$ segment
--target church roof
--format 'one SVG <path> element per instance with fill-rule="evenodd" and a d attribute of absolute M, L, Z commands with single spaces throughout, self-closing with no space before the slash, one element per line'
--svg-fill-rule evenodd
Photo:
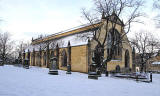
<path fill-rule="evenodd" d="M 68 42 L 70 42 L 70 46 L 77 46 L 84 45 L 88 44 L 88 37 L 83 37 L 82 39 L 82 35 L 84 35 L 88 34 L 86 35 L 90 34 L 90 38 L 92 38 L 92 32 L 90 31 L 87 32 L 78 34 L 75 34 L 63 37 L 64 38 L 59 38 L 55 40 L 50 41 L 49 44 L 49 49 L 55 49 L 57 44 L 59 45 L 59 48 L 63 48 L 68 46 Z M 28 52 L 28 49 L 31 53 L 32 52 L 34 51 L 32 50 L 39 51 L 40 49 L 41 46 L 41 50 L 45 50 L 47 49 L 47 43 L 43 42 L 45 43 L 31 44 L 27 49 L 26 47 L 25 52 Z"/>
<path fill-rule="evenodd" d="M 78 26 L 70 29 L 66 30 L 53 34 L 43 37 L 42 37 L 32 40 L 32 45 L 42 42 L 45 42 L 46 41 L 55 39 L 70 35 L 75 34 L 86 31 L 87 30 L 93 29 L 98 27 L 102 24 L 101 20 L 97 20 L 99 21 L 96 21 L 92 24 L 90 23 Z M 106 17 L 106 18 L 110 18 L 108 19 L 112 22 L 114 22 L 120 25 L 124 26 L 123 20 L 122 22 L 120 19 L 116 14 L 116 13 L 113 12 L 112 15 Z M 105 15 L 104 17 L 103 15 L 104 15 L 103 13 L 102 15 L 103 19 L 105 19 Z"/>
<path fill-rule="evenodd" d="M 69 40 L 72 47 L 73 46 L 86 45 L 88 42 L 88 38 L 85 39 L 85 40 L 81 38 L 78 38 L 77 34 L 83 34 L 81 35 L 88 33 L 92 33 L 92 30 L 98 28 L 102 23 L 101 21 L 97 21 L 95 22 L 94 23 L 94 24 L 89 23 L 87 24 L 81 25 L 77 27 L 76 27 L 66 30 L 50 35 L 43 37 L 38 38 L 33 40 L 32 41 L 31 45 L 24 51 L 27 52 L 28 52 L 28 50 L 32 52 L 33 52 L 33 48 L 35 51 L 39 51 L 40 49 L 40 45 L 42 50 L 46 50 L 47 42 L 51 42 L 51 44 L 49 44 L 49 48 L 53 50 L 58 43 L 59 47 L 67 47 L 68 45 Z M 116 14 L 112 14 L 112 15 L 108 17 L 110 21 L 114 22 L 115 18 L 118 18 L 117 24 L 123 25 L 123 23 L 118 17 Z"/>
<path fill-rule="evenodd" d="M 32 43 L 33 45 L 41 42 L 45 42 L 46 41 L 55 39 L 67 36 L 74 34 L 75 34 L 86 31 L 87 30 L 89 30 L 100 26 L 101 25 L 101 21 L 98 21 L 93 24 L 90 24 L 90 23 L 78 26 L 70 29 L 59 32 L 54 34 L 39 38 L 33 40 Z"/>

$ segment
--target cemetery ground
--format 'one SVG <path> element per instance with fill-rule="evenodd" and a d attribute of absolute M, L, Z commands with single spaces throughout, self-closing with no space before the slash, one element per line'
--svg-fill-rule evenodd
<path fill-rule="evenodd" d="M 73 74 L 66 74 L 66 71 L 64 71 L 58 70 L 59 74 L 60 75 L 50 75 L 48 74 L 49 70 L 48 68 L 30 67 L 30 69 L 25 69 L 21 67 L 17 67 L 11 65 L 7 65 L 3 66 L 0 66 L 0 96 L 160 96 L 160 74 L 153 74 L 153 83 L 137 82 L 134 80 L 128 79 L 124 79 L 112 77 L 107 77 L 103 76 L 98 78 L 98 80 L 88 79 L 88 75 L 83 73 L 73 72 L 71 73 Z"/>

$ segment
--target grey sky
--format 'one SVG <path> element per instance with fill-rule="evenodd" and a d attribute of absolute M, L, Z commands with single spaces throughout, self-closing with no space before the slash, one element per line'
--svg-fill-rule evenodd
<path fill-rule="evenodd" d="M 0 10 L 1 16 L 0 16 L 3 21 L 1 23 L 0 27 L 2 31 L 7 31 L 11 33 L 12 37 L 12 39 L 19 40 L 25 40 L 23 41 L 31 40 L 32 37 L 36 37 L 41 34 L 53 34 L 53 33 L 68 29 L 82 24 L 83 23 L 83 19 L 81 17 L 81 8 L 85 7 L 89 9 L 93 5 L 92 0 L 1 0 L 0 3 Z M 155 10 L 152 10 L 151 6 L 152 4 L 151 0 L 146 0 L 146 4 L 143 10 L 144 11 L 149 15 L 147 18 L 140 18 L 146 20 L 145 25 L 139 24 L 137 26 L 137 24 L 133 26 L 133 32 L 138 31 L 142 29 L 146 29 L 150 31 L 157 31 L 154 33 L 159 35 L 157 30 L 154 25 L 153 18 L 156 14 Z M 132 36 L 132 33 L 130 33 L 129 36 Z"/>

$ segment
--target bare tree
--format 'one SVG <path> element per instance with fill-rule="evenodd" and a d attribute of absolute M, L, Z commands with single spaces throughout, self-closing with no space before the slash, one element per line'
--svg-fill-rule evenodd
<path fill-rule="evenodd" d="M 107 62 L 109 62 L 113 57 L 114 52 L 116 48 L 124 39 L 123 37 L 130 31 L 131 25 L 132 23 L 137 22 L 141 23 L 140 22 L 137 18 L 144 15 L 142 13 L 139 9 L 143 6 L 143 0 L 93 0 L 95 4 L 95 9 L 87 12 L 85 9 L 82 9 L 82 13 L 84 18 L 88 21 L 89 21 L 90 25 L 92 25 L 93 29 L 95 29 L 98 27 L 95 25 L 95 21 L 96 22 L 101 18 L 105 20 L 106 20 L 106 28 L 105 30 L 107 34 L 105 34 L 105 38 L 104 38 L 101 43 L 100 37 L 101 31 L 100 33 L 101 27 L 101 26 L 96 30 L 91 30 L 93 31 L 92 34 L 93 35 L 92 40 L 96 41 L 98 44 L 95 50 L 97 50 L 95 54 L 96 56 L 95 60 L 97 60 L 98 65 L 101 69 L 104 66 L 108 67 L 107 66 Z M 124 34 L 120 34 L 119 38 L 117 38 L 115 37 L 116 33 L 116 30 L 115 29 L 120 20 L 121 24 L 122 22 L 122 26 L 125 28 L 125 32 L 122 33 Z M 106 50 L 110 45 L 110 51 L 107 55 L 107 58 L 104 58 L 104 50 Z M 110 29 L 112 29 L 111 36 L 110 40 L 106 40 L 108 37 Z M 110 23 L 112 28 L 109 28 L 109 25 Z M 106 46 L 106 41 L 110 41 L 108 43 Z M 124 21 L 125 19 L 125 24 L 122 20 L 121 22 L 122 18 Z M 120 17 L 121 19 L 121 20 L 119 19 Z M 107 69 L 106 67 L 105 69 Z"/>
<path fill-rule="evenodd" d="M 30 43 L 28 42 L 26 42 L 20 41 L 19 44 L 16 45 L 15 50 L 15 54 L 14 52 L 15 56 L 15 58 L 16 60 L 18 56 L 19 63 L 23 62 L 22 61 L 21 62 L 23 53 L 28 46 L 29 48 Z"/>
<path fill-rule="evenodd" d="M 12 51 L 13 47 L 12 44 L 13 46 L 13 41 L 11 41 L 10 36 L 8 32 L 3 32 L 5 33 L 0 33 L 0 57 L 3 61 L 3 64 L 6 62 L 7 58 L 11 55 L 13 50 Z"/>
<path fill-rule="evenodd" d="M 142 71 L 146 71 L 146 64 L 148 60 L 154 56 L 154 54 L 158 52 L 158 48 L 159 44 L 158 40 L 150 33 L 142 32 L 138 32 L 140 33 L 135 33 L 135 37 L 134 35 L 135 38 L 131 39 L 131 43 L 132 45 L 136 50 L 138 54 L 139 55 L 135 55 L 138 57 L 136 61 L 138 61 L 135 63 L 140 64 L 140 66 L 139 64 L 140 68 L 141 73 Z"/>
<path fill-rule="evenodd" d="M 22 53 L 30 44 L 31 43 L 27 42 L 20 41 L 16 48 L 17 51 Z"/>
<path fill-rule="evenodd" d="M 154 1 L 153 6 L 154 10 L 155 8 L 157 12 L 158 13 L 156 17 L 155 18 L 155 22 L 157 23 L 157 27 L 160 28 L 160 0 L 152 0 Z"/>
<path fill-rule="evenodd" d="M 160 0 L 152 0 L 154 1 L 153 5 L 153 9 L 154 8 L 160 9 Z"/>

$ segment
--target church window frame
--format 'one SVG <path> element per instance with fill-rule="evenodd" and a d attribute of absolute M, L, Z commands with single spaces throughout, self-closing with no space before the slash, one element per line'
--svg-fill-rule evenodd
<path fill-rule="evenodd" d="M 106 43 L 107 41 L 107 55 L 109 55 L 111 50 L 111 44 L 113 41 L 115 45 L 116 43 L 116 49 L 115 47 L 114 49 L 115 49 L 113 53 L 112 58 L 114 60 L 121 60 L 122 58 L 122 42 L 120 40 L 119 42 L 117 45 L 116 42 L 117 44 L 117 41 L 121 39 L 121 37 L 119 31 L 116 29 L 110 29 L 108 33 L 107 34 Z M 113 40 L 113 36 L 115 36 L 114 38 L 114 42 Z"/>
<path fill-rule="evenodd" d="M 67 67 L 67 63 L 68 59 L 66 50 L 64 48 L 62 52 L 61 63 L 62 68 L 63 67 Z"/>

